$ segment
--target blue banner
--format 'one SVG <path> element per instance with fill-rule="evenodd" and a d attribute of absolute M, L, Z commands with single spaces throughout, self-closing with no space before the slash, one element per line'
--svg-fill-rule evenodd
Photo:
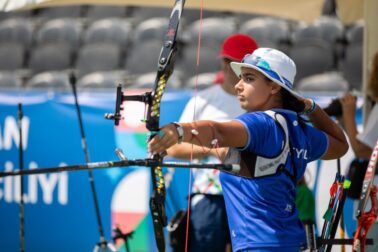
<path fill-rule="evenodd" d="M 19 168 L 19 138 L 17 112 L 17 103 L 22 101 L 24 114 L 23 123 L 23 141 L 24 169 L 33 169 L 85 163 L 84 152 L 82 146 L 78 119 L 72 94 L 31 93 L 22 95 L 15 93 L 0 93 L 0 170 L 11 171 Z M 78 171 L 24 176 L 25 194 L 25 237 L 26 251 L 91 251 L 99 240 L 99 233 L 87 171 Z M 111 231 L 116 225 L 124 231 L 135 231 L 130 242 L 131 251 L 155 251 L 155 245 L 148 205 L 150 193 L 150 177 L 148 168 L 130 168 L 94 170 L 94 177 L 106 239 L 111 239 Z M 104 113 L 114 112 L 115 92 L 110 94 L 90 93 L 83 93 L 79 98 L 91 162 L 114 160 L 119 160 L 114 151 L 116 147 L 121 147 L 129 158 L 145 158 L 147 136 L 142 121 L 144 114 L 144 105 L 136 103 L 125 104 L 125 117 L 130 112 L 135 112 L 129 125 L 122 124 L 116 131 L 113 121 L 105 120 Z M 20 177 L 15 177 L 0 178 L 0 242 L 2 251 L 19 251 L 19 223 Z M 177 120 L 189 97 L 188 93 L 173 94 L 167 93 L 163 98 L 161 123 Z M 167 213 L 169 217 L 179 208 L 183 208 L 188 187 L 180 184 L 167 196 Z M 185 176 L 188 171 L 181 170 L 175 174 L 175 179 L 181 180 L 180 175 Z"/>

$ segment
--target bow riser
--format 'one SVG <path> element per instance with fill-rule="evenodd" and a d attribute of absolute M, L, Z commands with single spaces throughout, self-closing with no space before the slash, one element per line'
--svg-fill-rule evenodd
<path fill-rule="evenodd" d="M 156 135 L 160 128 L 160 107 L 162 98 L 169 78 L 173 72 L 174 67 L 175 55 L 177 48 L 176 38 L 180 20 L 185 1 L 183 0 L 176 0 L 171 14 L 167 31 L 164 37 L 163 45 L 159 56 L 157 74 L 153 91 L 139 96 L 124 96 L 120 85 L 117 89 L 117 96 L 115 114 L 108 114 L 104 116 L 108 119 L 112 119 L 115 121 L 115 125 L 118 125 L 121 118 L 122 103 L 126 100 L 131 100 L 144 102 L 147 106 L 146 128 L 151 132 L 149 140 Z M 152 217 L 156 242 L 159 252 L 165 251 L 165 241 L 163 228 L 167 225 L 167 218 L 164 203 L 165 203 L 166 191 L 163 173 L 161 166 L 157 165 L 151 167 L 152 191 L 152 195 L 150 201 L 150 206 Z M 156 154 L 150 158 L 158 164 L 163 162 L 163 156 Z"/>
<path fill-rule="evenodd" d="M 185 1 L 177 0 L 172 11 L 167 31 L 164 38 L 163 46 L 161 50 L 158 62 L 158 67 L 154 90 L 151 96 L 151 104 L 149 104 L 148 109 L 146 123 L 146 128 L 151 132 L 150 139 L 154 137 L 160 128 L 160 107 L 162 98 L 169 78 L 173 72 L 174 66 L 175 56 L 177 49 L 176 38 L 183 7 Z M 163 173 L 161 166 L 151 167 L 151 175 L 153 187 L 152 196 L 150 200 L 150 206 L 153 222 L 156 241 L 159 252 L 164 252 L 165 248 L 164 227 L 167 226 L 167 218 L 165 208 L 165 203 L 166 191 Z M 151 158 L 161 163 L 163 159 L 162 155 L 156 154 Z"/>

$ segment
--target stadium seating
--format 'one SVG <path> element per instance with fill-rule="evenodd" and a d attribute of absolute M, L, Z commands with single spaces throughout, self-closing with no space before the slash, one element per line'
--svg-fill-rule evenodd
<path fill-rule="evenodd" d="M 334 92 L 345 92 L 349 90 L 349 84 L 345 79 L 340 72 L 334 71 L 330 71 L 332 72 L 327 72 L 319 74 L 309 76 L 300 80 L 296 86 L 296 90 L 303 92 L 321 92 L 325 93 Z"/>
<path fill-rule="evenodd" d="M 344 27 L 341 21 L 335 17 L 325 16 L 321 16 L 314 21 L 313 24 L 320 32 L 321 38 L 331 43 L 334 43 L 339 41 L 343 39 L 344 35 Z"/>
<path fill-rule="evenodd" d="M 134 40 L 133 38 L 134 43 L 139 43 L 144 42 L 148 40 L 158 40 L 162 41 L 166 31 L 169 23 L 169 19 L 166 17 L 160 17 L 156 18 L 151 18 L 146 20 L 142 22 L 135 28 L 134 35 Z"/>
<path fill-rule="evenodd" d="M 47 44 L 41 44 L 34 48 L 31 52 L 30 59 L 28 65 L 30 71 L 34 74 L 47 71 L 59 71 L 66 70 L 70 68 L 72 64 L 72 54 L 69 45 L 62 43 L 51 43 Z"/>
<path fill-rule="evenodd" d="M 14 71 L 20 69 L 22 69 L 24 66 L 25 52 L 25 48 L 22 44 L 18 43 L 13 43 L 7 42 L 9 43 L 0 43 L 0 71 Z"/>
<path fill-rule="evenodd" d="M 126 57 L 126 70 L 131 74 L 141 74 L 156 71 L 157 68 L 158 58 L 162 46 L 162 42 L 159 38 L 154 40 L 149 40 L 135 44 L 130 50 L 128 57 Z"/>
<path fill-rule="evenodd" d="M 34 75 L 31 79 L 28 80 L 25 86 L 28 89 L 34 89 L 55 90 L 69 90 L 70 86 L 67 72 L 59 71 L 53 71 L 51 72 L 45 72 Z"/>
<path fill-rule="evenodd" d="M 220 61 L 218 55 L 220 50 L 216 47 L 213 47 L 209 45 L 201 45 L 200 52 L 199 65 L 197 68 L 197 49 L 198 49 L 197 45 L 190 45 L 184 48 L 183 49 L 183 53 L 182 57 L 177 59 L 176 70 L 182 72 L 182 77 L 185 79 L 191 77 L 197 73 L 201 73 L 216 72 L 220 69 Z"/>
<path fill-rule="evenodd" d="M 122 56 L 120 47 L 112 43 L 98 43 L 92 44 L 84 45 L 79 52 L 77 57 L 76 68 L 78 76 L 80 77 L 86 74 L 97 71 L 107 71 L 116 70 L 121 68 L 121 60 Z"/>
<path fill-rule="evenodd" d="M 282 44 L 287 43 L 289 36 L 289 24 L 285 20 L 269 17 L 259 17 L 261 18 L 256 18 L 249 20 L 242 24 L 240 28 L 240 32 L 244 33 L 253 37 L 258 43 L 260 47 L 276 47 L 280 48 Z"/>
<path fill-rule="evenodd" d="M 63 18 L 58 18 L 60 19 L 55 19 L 45 22 L 37 32 L 36 31 L 35 42 L 39 45 L 49 43 L 66 43 L 70 46 L 72 50 L 77 50 L 81 42 L 81 38 L 82 30 L 83 29 L 82 24 L 79 20 L 75 19 Z"/>
<path fill-rule="evenodd" d="M 9 13 L 0 13 L 0 83 L 0 88 L 5 83 L 13 83 L 17 86 L 41 86 L 41 79 L 62 82 L 60 77 L 65 76 L 68 69 L 74 69 L 83 88 L 88 88 L 115 86 L 110 83 L 119 79 L 132 86 L 150 87 L 154 80 L 157 67 L 157 62 L 168 23 L 171 8 L 101 5 L 97 6 L 75 5 Z M 362 69 L 362 47 L 364 23 L 360 21 L 345 27 L 331 10 L 326 11 L 331 15 L 321 17 L 309 24 L 255 14 L 219 12 L 215 11 L 203 10 L 202 15 L 200 58 L 200 67 L 196 67 L 198 35 L 200 28 L 200 9 L 188 9 L 183 12 L 178 35 L 178 48 L 175 67 L 173 88 L 188 88 L 193 86 L 193 81 L 198 77 L 199 88 L 205 87 L 213 74 L 220 69 L 218 52 L 222 42 L 229 35 L 236 32 L 246 33 L 254 37 L 260 46 L 277 48 L 285 52 L 295 60 L 298 69 L 295 83 L 300 83 L 309 77 L 320 74 L 328 75 L 330 71 L 337 71 L 347 80 L 349 89 L 361 89 Z M 62 86 L 58 84 L 51 87 Z"/>
<path fill-rule="evenodd" d="M 95 22 L 90 25 L 84 33 L 84 44 L 97 43 L 113 43 L 117 45 L 122 48 L 127 48 L 128 45 L 131 39 L 131 33 L 132 27 L 130 22 L 124 19 L 116 18 L 110 18 L 106 19 L 102 19 Z"/>
<path fill-rule="evenodd" d="M 237 32 L 236 21 L 232 18 L 226 18 L 212 17 L 210 18 L 205 18 L 202 20 L 201 37 L 201 43 L 203 44 L 210 45 L 217 50 L 219 49 L 224 39 L 233 33 Z M 188 26 L 184 36 L 185 42 L 192 44 L 197 44 L 198 36 L 200 29 L 201 24 L 200 19 L 192 23 Z"/>
<path fill-rule="evenodd" d="M 123 84 L 127 81 L 125 76 L 125 72 L 123 71 L 104 71 L 106 72 L 96 71 L 98 72 L 93 72 L 83 76 L 77 81 L 78 90 L 90 89 L 105 88 L 113 88 L 113 89 L 119 84 Z"/>
<path fill-rule="evenodd" d="M 350 44 L 362 44 L 363 40 L 364 21 L 362 20 L 360 20 L 348 27 L 346 31 L 346 39 L 349 45 Z"/>
<path fill-rule="evenodd" d="M 349 45 L 346 49 L 345 53 L 345 57 L 340 63 L 340 69 L 342 72 L 344 76 L 348 81 L 349 82 L 352 89 L 361 90 L 362 88 L 362 68 L 363 70 L 362 61 L 362 44 L 357 44 L 353 45 Z"/>
<path fill-rule="evenodd" d="M 33 35 L 33 33 L 34 27 L 32 22 L 30 22 L 30 20 L 22 18 L 9 18 L 11 19 L 7 19 L 0 22 L 0 43 L 7 42 L 14 42 L 23 44 L 27 49 L 31 44 Z"/>
<path fill-rule="evenodd" d="M 312 23 L 308 24 L 300 23 L 294 30 L 292 35 L 292 39 L 294 43 L 301 40 L 312 39 L 323 40 L 328 42 L 332 44 L 342 39 L 344 35 L 344 28 L 340 20 L 336 18 L 332 17 L 321 16 Z"/>
<path fill-rule="evenodd" d="M 348 81 L 351 89 L 362 90 L 362 67 L 363 69 L 362 61 L 363 33 L 364 27 L 364 23 L 362 19 L 346 27 L 345 32 L 345 44 L 343 53 L 339 60 L 339 63 L 336 69 L 340 70 L 343 75 Z"/>
<path fill-rule="evenodd" d="M 299 80 L 304 77 L 311 75 L 328 71 L 334 70 L 335 61 L 334 56 L 334 52 L 330 44 L 324 41 L 320 40 L 311 39 L 305 40 L 304 39 L 299 41 L 290 49 L 289 54 L 296 64 L 297 66 L 297 71 L 296 80 Z"/>
<path fill-rule="evenodd" d="M 332 53 L 335 58 L 335 66 L 339 58 L 343 57 L 343 53 L 345 40 L 344 27 L 339 19 L 335 17 L 325 16 L 321 16 L 313 22 L 309 24 L 299 23 L 296 25 L 292 34 L 292 47 L 298 47 L 302 43 L 301 40 L 312 40 L 323 41 L 329 45 L 333 51 Z"/>
<path fill-rule="evenodd" d="M 22 80 L 20 75 L 19 75 L 15 72 L 4 72 L 0 71 L 0 89 L 17 89 L 22 88 Z"/>

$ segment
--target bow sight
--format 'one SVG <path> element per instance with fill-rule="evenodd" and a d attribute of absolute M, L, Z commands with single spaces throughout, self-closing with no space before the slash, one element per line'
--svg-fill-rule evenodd
<path fill-rule="evenodd" d="M 141 95 L 123 95 L 121 83 L 117 86 L 116 97 L 115 113 L 106 113 L 103 118 L 110 120 L 114 120 L 114 124 L 117 126 L 119 125 L 119 121 L 123 118 L 121 114 L 122 109 L 123 111 L 123 107 L 122 105 L 124 101 L 139 101 L 144 103 L 148 106 L 150 106 L 152 97 L 151 92 L 147 92 Z"/>

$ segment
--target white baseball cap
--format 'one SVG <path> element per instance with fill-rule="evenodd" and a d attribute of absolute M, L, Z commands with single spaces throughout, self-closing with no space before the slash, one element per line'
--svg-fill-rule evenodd
<path fill-rule="evenodd" d="M 263 74 L 268 78 L 282 87 L 292 94 L 294 96 L 298 98 L 302 98 L 302 96 L 293 90 L 293 86 L 294 80 L 296 73 L 296 66 L 293 60 L 281 51 L 275 49 L 269 48 L 258 48 L 251 54 L 245 55 L 241 63 L 235 62 L 231 62 L 231 67 L 237 76 L 240 76 L 242 67 L 251 68 L 256 70 Z"/>

